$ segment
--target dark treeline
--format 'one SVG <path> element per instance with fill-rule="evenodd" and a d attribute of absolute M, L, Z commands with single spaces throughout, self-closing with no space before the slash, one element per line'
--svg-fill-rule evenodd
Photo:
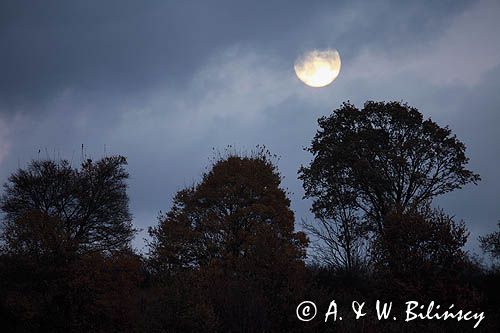
<path fill-rule="evenodd" d="M 149 230 L 148 252 L 142 256 L 132 249 L 131 242 L 136 233 L 128 207 L 126 159 L 120 156 L 105 157 L 97 161 L 88 160 L 76 168 L 66 161 L 36 160 L 11 175 L 5 184 L 0 201 L 2 216 L 0 239 L 0 325 L 2 332 L 60 332 L 313 331 L 415 332 L 444 330 L 471 331 L 475 321 L 417 320 L 410 322 L 377 319 L 373 310 L 357 321 L 350 308 L 352 300 L 367 303 L 366 310 L 377 301 L 394 302 L 393 312 L 402 313 L 405 301 L 414 300 L 424 304 L 431 301 L 461 309 L 485 312 L 485 317 L 476 331 L 500 331 L 500 270 L 495 264 L 500 258 L 500 231 L 480 237 L 482 250 L 491 258 L 484 265 L 464 250 L 468 232 L 465 224 L 433 204 L 435 197 L 480 181 L 479 175 L 467 169 L 465 147 L 448 128 L 424 119 L 418 110 L 399 102 L 367 102 L 361 110 L 348 103 L 318 121 L 319 128 L 308 149 L 313 159 L 298 172 L 315 218 L 298 227 L 273 156 L 264 148 L 245 154 L 229 153 L 216 159 L 198 182 L 177 192 L 170 207 Z M 318 306 L 318 316 L 310 322 L 298 321 L 296 314 L 297 304 L 310 299 Z M 345 310 L 343 321 L 324 321 L 328 306 L 333 299 Z"/>

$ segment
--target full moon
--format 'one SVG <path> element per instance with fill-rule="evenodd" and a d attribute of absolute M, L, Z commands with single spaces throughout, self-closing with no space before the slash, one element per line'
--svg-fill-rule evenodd
<path fill-rule="evenodd" d="M 340 72 L 341 64 L 340 56 L 337 50 L 333 49 L 329 49 L 325 50 L 315 50 L 307 52 L 301 56 L 295 61 L 294 68 L 296 74 L 299 79 L 308 86 L 317 88 L 326 86 L 332 83 L 336 79 Z"/>

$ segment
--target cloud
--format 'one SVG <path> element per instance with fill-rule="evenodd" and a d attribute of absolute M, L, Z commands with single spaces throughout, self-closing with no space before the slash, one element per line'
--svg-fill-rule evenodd
<path fill-rule="evenodd" d="M 308 16 L 322 4 L 308 5 L 281 0 L 269 3 L 251 2 L 240 4 L 225 0 L 210 2 L 141 2 L 124 0 L 119 2 L 84 1 L 80 3 L 52 2 L 36 4 L 4 1 L 0 2 L 0 47 L 3 51 L 0 58 L 0 103 L 9 106 L 0 112 L 10 112 L 21 104 L 34 108 L 68 89 L 89 93 L 102 91 L 106 94 L 131 96 L 152 90 L 159 85 L 168 84 L 180 86 L 189 81 L 193 73 L 198 71 L 208 57 L 231 45 L 241 42 L 276 45 L 292 32 L 310 22 Z M 278 12 L 282 19 L 286 18 L 287 22 L 277 19 Z"/>
<path fill-rule="evenodd" d="M 8 127 L 4 120 L 3 121 L 0 117 L 0 166 L 4 160 L 7 156 L 10 148 L 9 134 Z"/>
<path fill-rule="evenodd" d="M 497 15 L 500 10 L 500 3 L 496 1 L 480 1 L 452 19 L 447 27 L 441 32 L 434 36 L 430 35 L 428 40 L 415 46 L 407 46 L 405 51 L 399 50 L 365 49 L 358 55 L 351 65 L 352 70 L 350 74 L 352 78 L 367 80 L 390 80 L 393 76 L 410 75 L 435 85 L 459 84 L 471 87 L 477 85 L 488 71 L 492 70 L 500 64 L 500 44 L 496 42 L 500 28 L 500 22 Z"/>
<path fill-rule="evenodd" d="M 195 72 L 187 85 L 181 91 L 168 87 L 158 87 L 143 108 L 124 112 L 115 131 L 115 136 L 125 141 L 130 135 L 129 126 L 133 123 L 136 130 L 135 135 L 151 142 L 166 135 L 173 141 L 187 143 L 200 140 L 212 131 L 220 131 L 220 125 L 229 124 L 233 128 L 243 127 L 249 130 L 265 120 L 267 116 L 274 108 L 293 96 L 297 95 L 302 87 L 294 75 L 291 64 L 280 62 L 278 57 L 271 54 L 260 53 L 243 46 L 233 46 L 213 55 L 199 71 Z M 223 130 L 231 132 L 231 127 Z"/>

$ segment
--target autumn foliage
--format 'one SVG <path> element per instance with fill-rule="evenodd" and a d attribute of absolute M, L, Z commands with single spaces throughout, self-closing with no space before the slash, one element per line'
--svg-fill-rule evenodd
<path fill-rule="evenodd" d="M 281 178 L 266 154 L 262 151 L 253 156 L 241 156 L 231 155 L 216 162 L 208 173 L 204 174 L 201 182 L 177 193 L 172 209 L 159 219 L 159 226 L 149 229 L 152 237 L 150 258 L 154 270 L 159 274 L 159 278 L 176 281 L 179 274 L 194 279 L 194 284 L 188 286 L 181 284 L 178 288 L 199 286 L 199 295 L 210 309 L 219 328 L 225 330 L 238 330 L 238 325 L 266 330 L 279 327 L 291 317 L 296 296 L 293 292 L 299 289 L 305 273 L 304 259 L 307 239 L 303 232 L 294 232 L 294 216 L 284 190 L 280 188 Z M 229 323 L 223 318 L 233 318 Z"/>

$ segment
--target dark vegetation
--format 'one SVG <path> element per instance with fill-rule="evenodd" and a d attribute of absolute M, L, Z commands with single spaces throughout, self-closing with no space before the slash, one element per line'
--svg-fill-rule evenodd
<path fill-rule="evenodd" d="M 346 315 L 343 321 L 324 323 L 324 314 L 332 298 L 346 309 L 354 299 L 374 304 L 377 299 L 394 302 L 397 309 L 407 300 L 434 301 L 466 309 L 485 311 L 486 318 L 477 330 L 496 332 L 500 329 L 500 271 L 497 265 L 500 255 L 500 231 L 481 237 L 482 248 L 489 257 L 488 264 L 481 264 L 463 249 L 468 237 L 466 225 L 432 204 L 435 197 L 479 181 L 479 176 L 468 170 L 464 145 L 449 130 L 423 118 L 417 110 L 399 102 L 382 103 L 367 102 L 361 111 L 347 102 L 328 117 L 319 119 L 319 129 L 308 150 L 312 155 L 312 161 L 298 170 L 307 198 L 311 199 L 315 220 L 304 222 L 303 232 L 295 229 L 296 221 L 273 158 L 264 148 L 249 154 L 230 154 L 216 159 L 198 183 L 177 192 L 170 208 L 149 231 L 148 254 L 139 256 L 130 246 L 135 233 L 128 207 L 126 159 L 120 156 L 85 161 L 78 169 L 66 161 L 37 160 L 12 174 L 6 183 L 0 201 L 2 216 L 0 247 L 0 324 L 4 332 L 170 332 L 201 331 L 321 331 L 325 330 L 378 332 L 401 331 L 472 330 L 473 323 L 422 321 L 409 323 L 377 320 L 371 313 L 359 322 Z M 314 300 L 320 310 L 314 322 L 300 322 L 295 315 L 296 305 L 305 300 Z"/>

